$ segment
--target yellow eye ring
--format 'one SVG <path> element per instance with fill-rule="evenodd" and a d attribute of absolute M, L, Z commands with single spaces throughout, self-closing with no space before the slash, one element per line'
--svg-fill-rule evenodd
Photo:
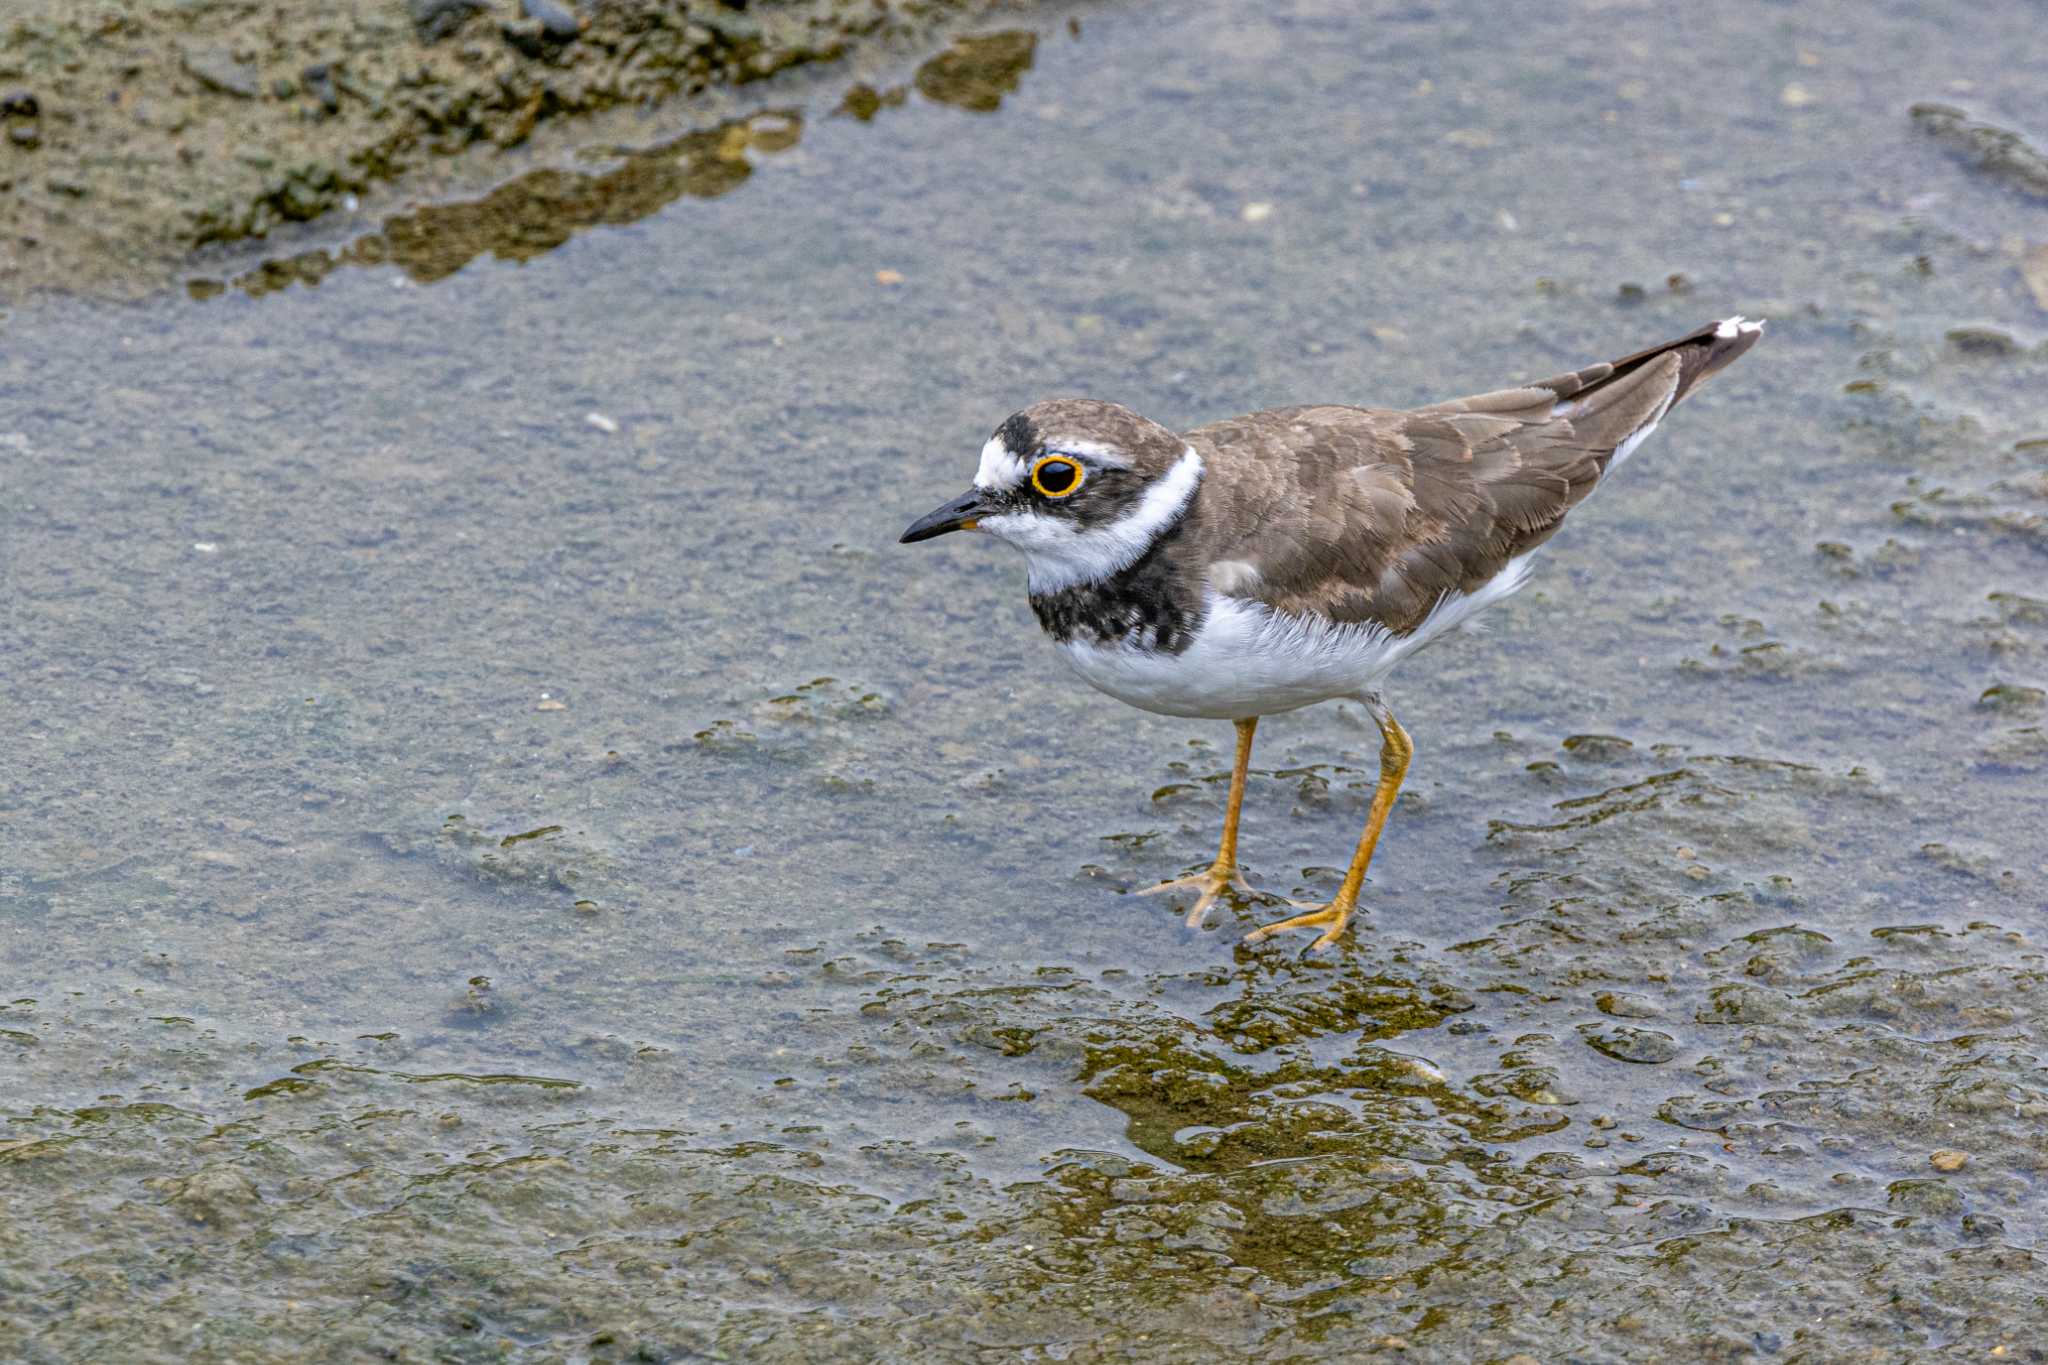
<path fill-rule="evenodd" d="M 1054 455 L 1040 457 L 1033 465 L 1030 476 L 1033 487 L 1043 496 L 1056 499 L 1070 496 L 1080 488 L 1085 480 L 1085 473 L 1081 465 L 1070 457 Z M 1051 466 L 1061 466 L 1071 473 L 1071 482 L 1060 483 L 1059 471 L 1054 470 L 1054 482 L 1056 486 L 1049 487 L 1040 475 Z"/>

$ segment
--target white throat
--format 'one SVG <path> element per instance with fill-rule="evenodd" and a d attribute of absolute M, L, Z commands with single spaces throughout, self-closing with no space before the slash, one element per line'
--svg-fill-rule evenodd
<path fill-rule="evenodd" d="M 1084 529 L 1066 520 L 1026 509 L 980 519 L 979 528 L 1019 548 L 1027 556 L 1030 592 L 1042 595 L 1084 583 L 1103 580 L 1123 571 L 1145 554 L 1155 540 L 1183 514 L 1199 485 L 1204 469 L 1201 458 L 1190 446 L 1166 473 L 1152 483 L 1132 509 L 1111 523 Z"/>

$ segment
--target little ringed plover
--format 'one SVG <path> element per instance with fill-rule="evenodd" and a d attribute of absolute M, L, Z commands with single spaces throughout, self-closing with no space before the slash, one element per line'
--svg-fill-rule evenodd
<path fill-rule="evenodd" d="M 1226 888 L 1250 894 L 1236 864 L 1236 838 L 1255 726 L 1260 717 L 1338 698 L 1360 701 L 1382 732 L 1381 773 L 1362 836 L 1334 901 L 1251 932 L 1248 942 L 1291 928 L 1320 927 L 1313 948 L 1328 949 L 1346 929 L 1383 825 L 1408 766 L 1413 744 L 1380 695 L 1383 682 L 1401 660 L 1524 584 L 1534 552 L 1610 470 L 1630 457 L 1679 401 L 1757 342 L 1764 324 L 1735 316 L 1627 357 L 1542 381 L 1403 411 L 1326 404 L 1261 411 L 1177 433 L 1115 403 L 1084 399 L 1044 400 L 1009 417 L 984 444 L 973 489 L 914 522 L 900 539 L 912 543 L 957 530 L 979 530 L 1018 547 L 1027 558 L 1029 601 L 1042 627 L 1083 680 L 1125 703 L 1162 714 L 1235 721 L 1236 755 L 1220 850 L 1208 871 L 1149 889 L 1196 891 L 1190 926 Z"/>

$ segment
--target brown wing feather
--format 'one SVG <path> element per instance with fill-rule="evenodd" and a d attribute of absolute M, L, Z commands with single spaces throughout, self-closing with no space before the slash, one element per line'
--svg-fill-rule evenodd
<path fill-rule="evenodd" d="M 1187 434 L 1187 441 L 1206 456 L 1228 448 L 1228 460 L 1209 459 L 1201 496 L 1209 509 L 1196 561 L 1206 563 L 1217 590 L 1290 612 L 1411 632 L 1448 591 L 1472 592 L 1548 537 L 1603 476 L 1618 446 L 1650 425 L 1758 338 L 1754 329 L 1727 335 L 1713 323 L 1673 342 L 1552 379 L 1403 412 L 1333 406 L 1280 409 L 1214 423 Z"/>

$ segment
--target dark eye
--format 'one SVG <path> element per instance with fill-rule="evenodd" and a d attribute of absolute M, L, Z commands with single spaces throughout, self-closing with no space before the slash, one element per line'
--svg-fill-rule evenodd
<path fill-rule="evenodd" d="M 1081 466 L 1071 459 L 1060 456 L 1046 456 L 1037 461 L 1032 468 L 1031 477 L 1034 488 L 1047 497 L 1062 498 L 1071 494 L 1081 486 L 1084 476 Z"/>

